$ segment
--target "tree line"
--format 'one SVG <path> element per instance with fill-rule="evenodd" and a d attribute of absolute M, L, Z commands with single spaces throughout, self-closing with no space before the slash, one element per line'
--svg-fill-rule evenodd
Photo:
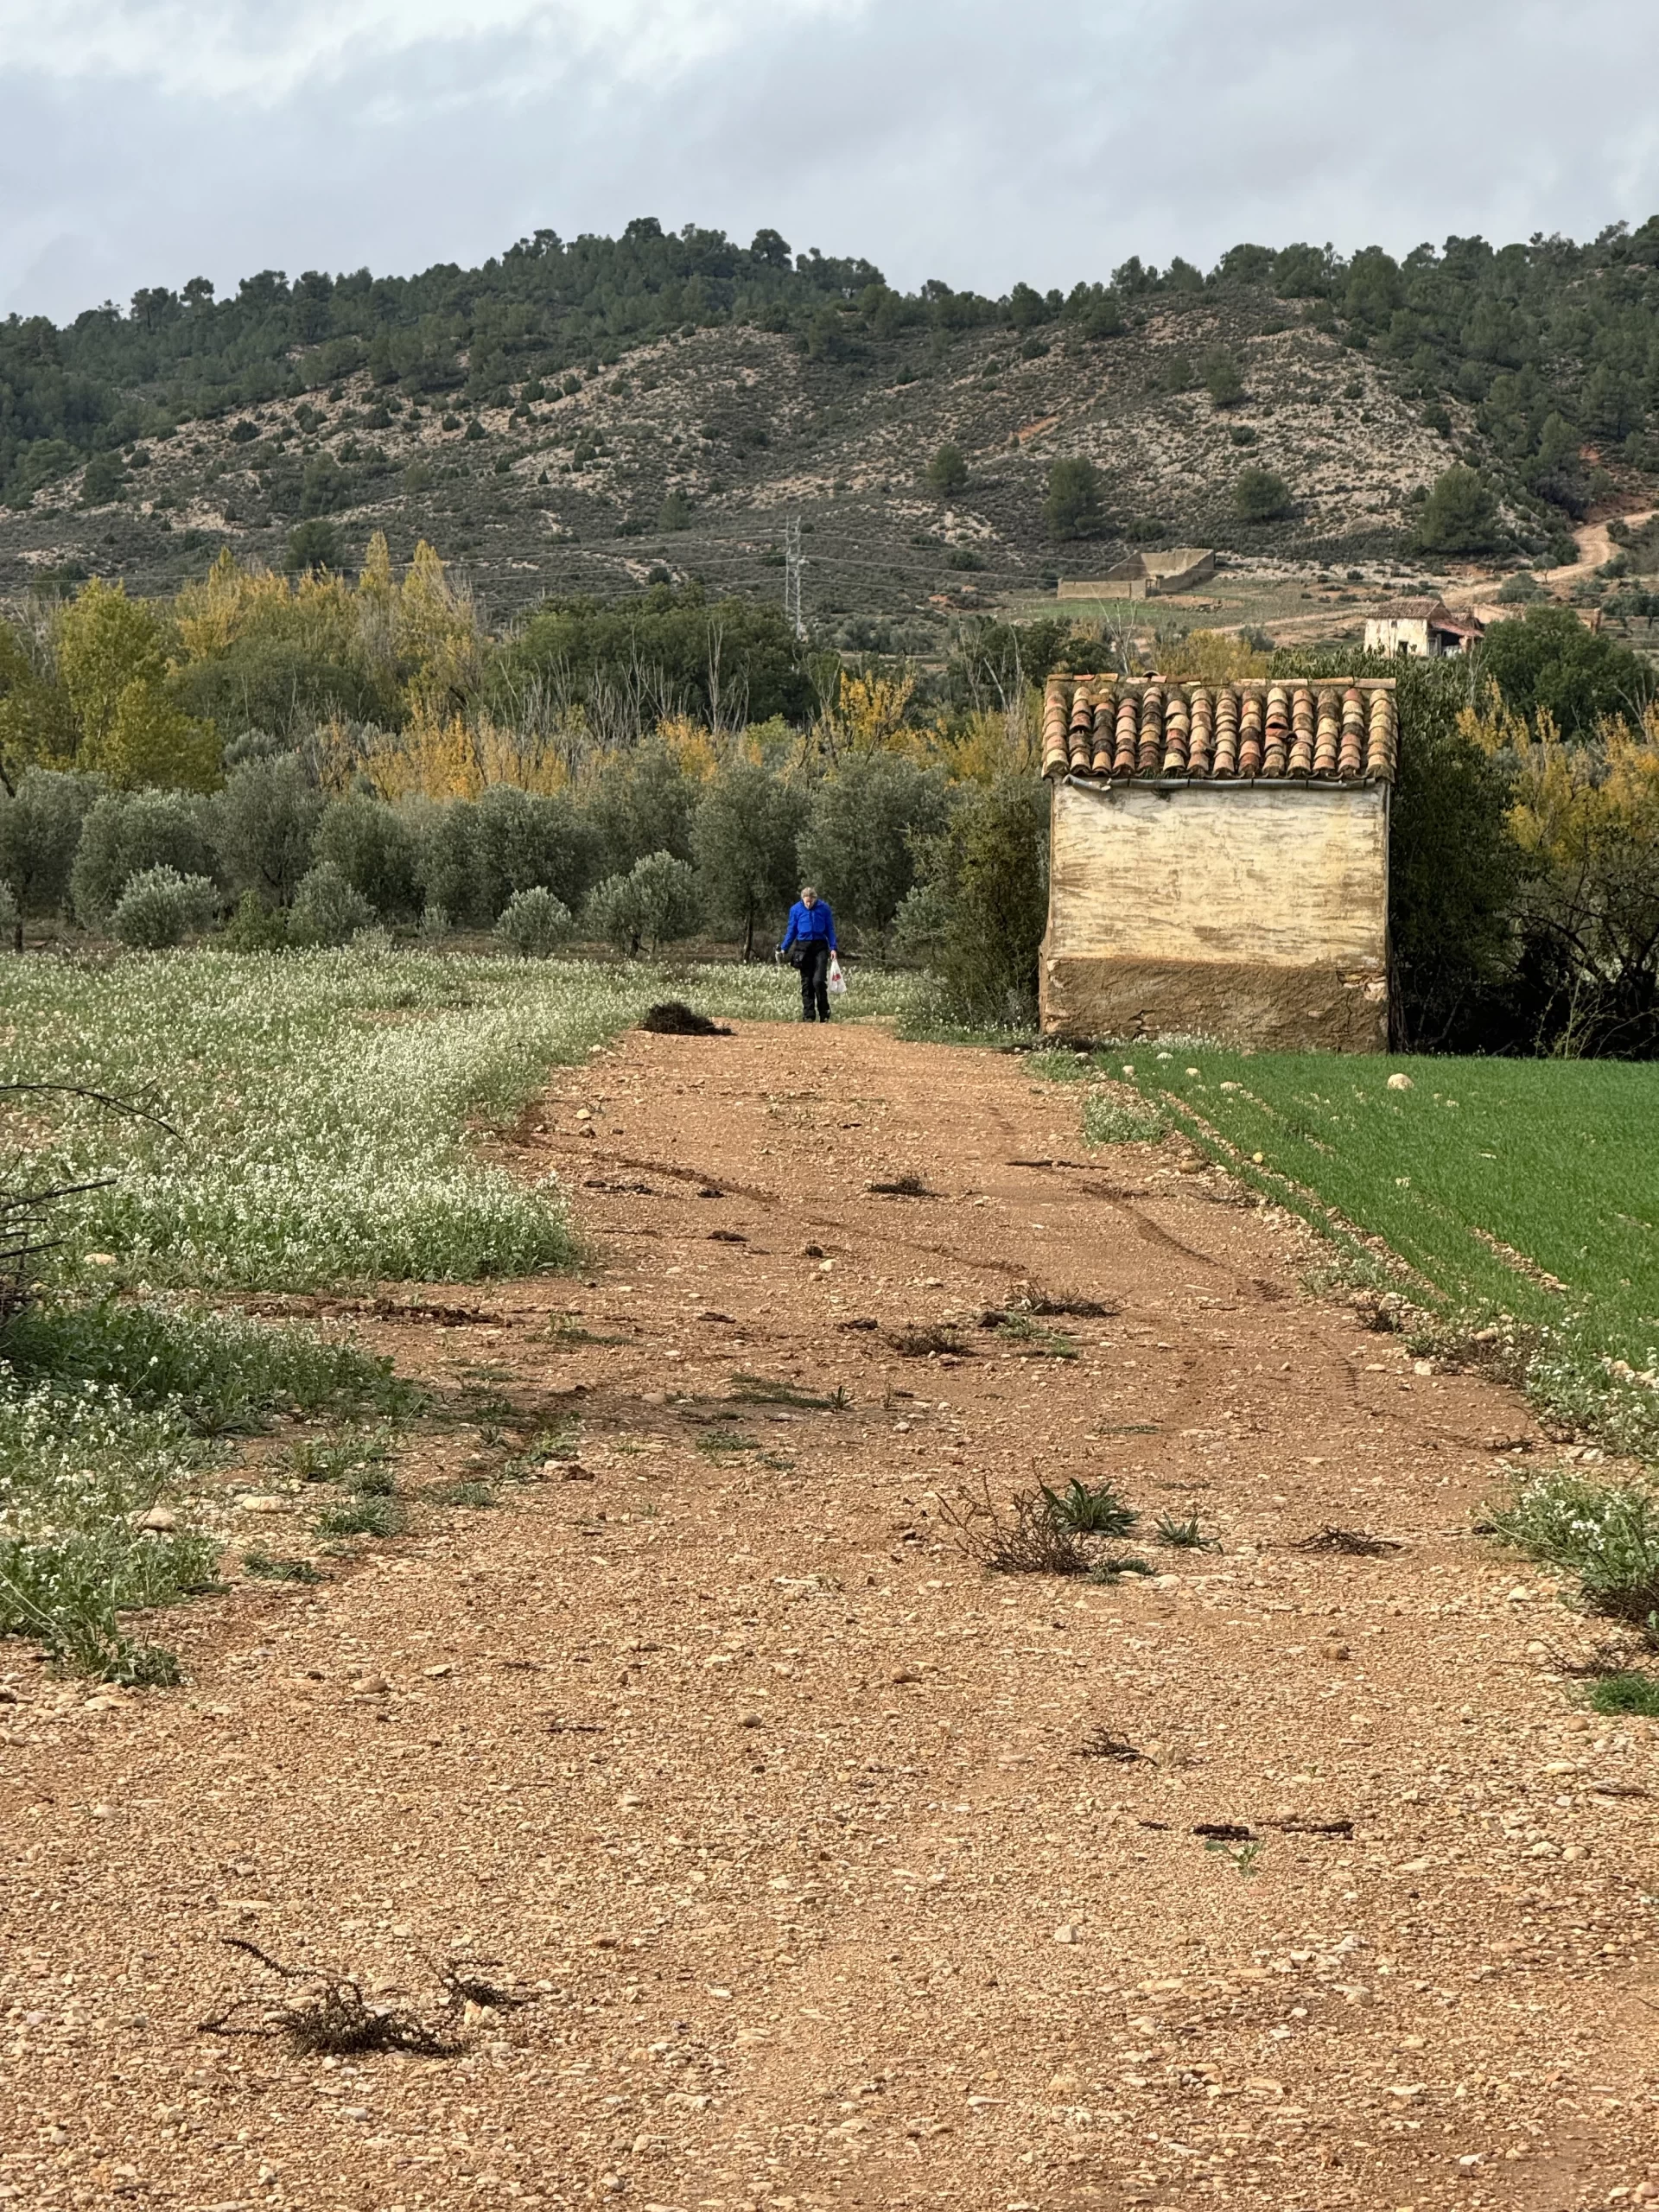
<path fill-rule="evenodd" d="M 965 623 L 947 664 L 926 675 L 893 661 L 851 665 L 797 639 L 777 610 L 659 586 L 620 603 L 550 603 L 507 631 L 492 632 L 429 547 L 399 575 L 378 541 L 359 576 L 280 576 L 225 558 L 169 602 L 140 601 L 101 581 L 0 626 L 0 907 L 15 941 L 54 917 L 145 945 L 216 931 L 250 948 L 338 943 L 363 927 L 497 932 L 513 950 L 544 953 L 577 934 L 631 955 L 702 932 L 761 952 L 803 878 L 814 879 L 863 950 L 932 968 L 961 1018 L 1000 1022 L 1030 1018 L 1046 904 L 1046 812 L 1036 743 L 1043 678 L 1124 665 L 1125 639 L 1061 619 Z M 1385 665 L 1400 681 L 1403 746 L 1392 830 L 1391 931 L 1399 1040 L 1427 1049 L 1652 1055 L 1659 1047 L 1659 715 L 1649 665 L 1567 608 L 1546 603 L 1492 627 L 1472 660 Z M 1259 652 L 1243 639 L 1201 632 L 1166 642 L 1163 674 L 1219 681 L 1246 674 L 1338 676 L 1365 671 L 1364 657 Z"/>

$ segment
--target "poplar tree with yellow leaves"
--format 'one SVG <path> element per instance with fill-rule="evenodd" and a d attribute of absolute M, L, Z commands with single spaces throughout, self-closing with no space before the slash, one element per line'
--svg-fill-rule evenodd
<path fill-rule="evenodd" d="M 55 639 L 57 671 L 75 727 L 74 766 L 103 776 L 116 787 L 131 789 L 156 785 L 200 791 L 214 788 L 220 780 L 220 747 L 214 726 L 189 716 L 175 703 L 167 689 L 176 642 L 167 621 L 148 603 L 129 599 L 122 584 L 93 580 L 60 613 Z"/>

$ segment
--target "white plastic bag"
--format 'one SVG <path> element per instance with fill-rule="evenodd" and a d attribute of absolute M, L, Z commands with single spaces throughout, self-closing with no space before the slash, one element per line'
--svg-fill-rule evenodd
<path fill-rule="evenodd" d="M 827 990 L 832 994 L 841 994 L 845 992 L 847 986 L 837 957 L 832 953 L 827 980 Z"/>

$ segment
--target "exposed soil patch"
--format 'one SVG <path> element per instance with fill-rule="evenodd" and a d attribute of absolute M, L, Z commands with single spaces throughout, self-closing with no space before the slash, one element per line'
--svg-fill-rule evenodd
<path fill-rule="evenodd" d="M 493 1512 L 436 1510 L 318 1586 L 252 1580 L 166 1618 L 189 1687 L 136 1694 L 51 1683 L 17 1647 L 0 1653 L 10 2110 L 3 2178 L 17 2202 L 440 2209 L 460 2205 L 1031 2208 L 1498 2206 L 1559 2212 L 1643 2183 L 1655 2142 L 1652 1807 L 1656 1724 L 1583 1713 L 1557 1647 L 1580 1634 L 1542 1579 L 1471 1534 L 1495 1477 L 1489 1439 L 1535 1434 L 1521 1402 L 1478 1376 L 1428 1372 L 1348 1306 L 1302 1297 L 1303 1230 L 1271 1211 L 1205 1204 L 1205 1180 L 1137 1146 L 1109 1205 L 1096 1177 L 1009 1163 L 1074 1150 L 1076 1099 L 1004 1057 L 898 1045 L 875 1029 L 743 1027 L 722 1046 L 635 1033 L 560 1079 L 543 1135 L 521 1134 L 513 1159 L 566 1179 L 590 1258 L 583 1276 L 441 1293 L 359 1312 L 365 1338 L 493 1422 L 520 1472 Z M 952 1540 L 948 1500 L 1105 1486 L 1141 1516 L 1120 1545 L 1154 1570 L 1106 1580 L 982 1571 Z M 281 2012 L 315 1999 L 274 1973 L 276 2037 L 219 2037 L 232 1936 L 287 1966 L 317 1961 L 363 2017 L 438 2021 L 453 2057 L 299 2050 Z M 503 1960 L 527 2006 L 455 1998 L 435 1961 Z M 651 1134 L 648 1164 L 551 1125 L 620 1107 Z M 986 1315 L 1063 1315 L 1069 1358 L 978 1324 Z M 909 1208 L 870 1191 L 896 1159 L 916 1161 L 934 1201 Z M 1160 1543 L 1158 1522 L 1196 1520 L 1218 1550 Z M 426 1476 L 475 1476 L 435 1427 Z"/>

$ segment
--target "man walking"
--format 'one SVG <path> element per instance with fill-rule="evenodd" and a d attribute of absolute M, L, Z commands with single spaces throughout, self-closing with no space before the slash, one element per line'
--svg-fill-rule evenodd
<path fill-rule="evenodd" d="M 793 954 L 800 970 L 803 1022 L 827 1022 L 830 1020 L 828 985 L 830 960 L 838 950 L 832 912 L 810 885 L 803 887 L 799 900 L 791 908 L 785 936 L 779 950 L 785 955 Z"/>

